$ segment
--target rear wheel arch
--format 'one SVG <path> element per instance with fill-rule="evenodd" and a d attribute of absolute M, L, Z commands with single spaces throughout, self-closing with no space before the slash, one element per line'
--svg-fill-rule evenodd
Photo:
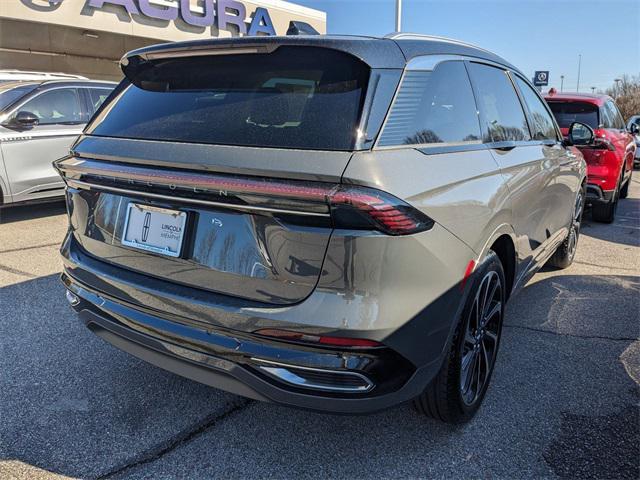
<path fill-rule="evenodd" d="M 514 241 L 509 234 L 503 234 L 494 240 L 490 248 L 498 257 L 503 267 L 505 278 L 505 294 L 507 301 L 514 286 L 516 267 L 516 254 Z"/>

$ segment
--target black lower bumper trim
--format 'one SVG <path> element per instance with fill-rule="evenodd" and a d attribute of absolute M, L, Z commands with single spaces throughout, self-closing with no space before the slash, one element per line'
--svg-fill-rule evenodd
<path fill-rule="evenodd" d="M 205 367 L 193 361 L 186 360 L 184 356 L 177 356 L 168 350 L 162 343 L 144 335 L 128 330 L 117 324 L 86 310 L 82 310 L 79 315 L 89 329 L 95 334 L 114 346 L 144 361 L 176 374 L 206 385 L 222 389 L 231 393 L 257 400 L 265 401 L 269 400 L 222 370 Z M 187 353 L 187 349 L 183 349 L 183 355 Z"/>
<path fill-rule="evenodd" d="M 105 340 L 120 349 L 156 366 L 207 385 L 252 399 L 273 402 L 293 407 L 328 413 L 351 414 L 364 414 L 386 409 L 411 399 L 420 394 L 437 371 L 439 364 L 431 364 L 413 371 L 396 389 L 387 393 L 343 396 L 328 396 L 319 392 L 291 389 L 276 383 L 268 375 L 262 375 L 256 365 L 243 363 L 242 350 L 234 350 L 232 355 L 208 353 L 195 349 L 195 344 L 179 341 L 176 334 L 170 340 L 163 338 L 158 328 L 148 328 L 143 332 L 133 328 L 132 318 L 144 323 L 151 320 L 142 317 L 142 313 L 123 304 L 101 296 L 76 281 L 67 273 L 63 273 L 64 285 L 81 300 L 74 308 L 88 328 Z M 398 369 L 396 377 L 403 373 Z M 152 327 L 158 327 L 161 323 L 157 323 Z M 153 317 L 159 322 L 163 320 Z"/>
<path fill-rule="evenodd" d="M 609 191 L 602 190 L 598 185 L 588 184 L 587 187 L 587 201 L 591 203 L 606 203 L 610 202 L 613 197 L 614 192 L 613 190 Z"/>

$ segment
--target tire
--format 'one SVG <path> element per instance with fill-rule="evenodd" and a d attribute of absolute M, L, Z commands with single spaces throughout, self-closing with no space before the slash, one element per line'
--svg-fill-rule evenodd
<path fill-rule="evenodd" d="M 576 199 L 572 223 L 569 229 L 569 232 L 565 240 L 561 243 L 547 263 L 550 266 L 560 269 L 564 269 L 570 266 L 574 260 L 578 242 L 586 198 L 586 190 L 584 184 L 580 190 L 579 194 Z"/>
<path fill-rule="evenodd" d="M 620 191 L 620 198 L 624 199 L 628 197 L 629 187 L 631 182 L 633 171 L 634 170 L 632 170 L 629 177 L 623 186 Z"/>
<path fill-rule="evenodd" d="M 614 221 L 621 189 L 620 179 L 616 188 L 610 201 L 606 203 L 594 203 L 592 207 L 592 216 L 593 220 L 602 223 L 611 223 Z"/>
<path fill-rule="evenodd" d="M 436 376 L 421 394 L 413 400 L 414 407 L 420 413 L 447 423 L 458 424 L 467 422 L 474 416 L 483 401 L 493 372 L 501 335 L 505 303 L 505 277 L 503 267 L 497 255 L 491 250 L 473 275 L 472 285 L 443 364 Z M 496 288 L 488 303 L 483 301 L 484 296 L 495 287 Z M 476 315 L 479 311 L 490 312 L 490 317 Z M 476 328 L 479 317 L 481 329 Z"/>

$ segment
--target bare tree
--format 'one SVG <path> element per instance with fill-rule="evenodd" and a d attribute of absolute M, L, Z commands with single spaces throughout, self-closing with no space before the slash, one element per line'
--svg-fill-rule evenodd
<path fill-rule="evenodd" d="M 625 74 L 618 78 L 611 87 L 605 90 L 605 93 L 615 99 L 617 105 L 626 121 L 632 116 L 640 114 L 640 75 L 634 76 Z"/>

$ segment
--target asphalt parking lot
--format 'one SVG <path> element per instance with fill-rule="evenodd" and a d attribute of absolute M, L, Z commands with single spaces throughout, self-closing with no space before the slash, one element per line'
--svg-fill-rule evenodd
<path fill-rule="evenodd" d="M 640 172 L 636 172 L 629 199 L 621 201 L 614 225 L 596 224 L 586 217 L 575 264 L 565 271 L 543 271 L 509 304 L 502 346 L 491 388 L 479 415 L 467 426 L 450 427 L 420 416 L 406 405 L 371 416 L 337 416 L 314 414 L 246 400 L 178 377 L 122 353 L 91 334 L 76 320 L 64 297 L 57 249 L 67 226 L 62 203 L 10 209 L 0 212 L 0 478 L 204 478 L 408 477 L 485 478 L 640 478 Z"/>

